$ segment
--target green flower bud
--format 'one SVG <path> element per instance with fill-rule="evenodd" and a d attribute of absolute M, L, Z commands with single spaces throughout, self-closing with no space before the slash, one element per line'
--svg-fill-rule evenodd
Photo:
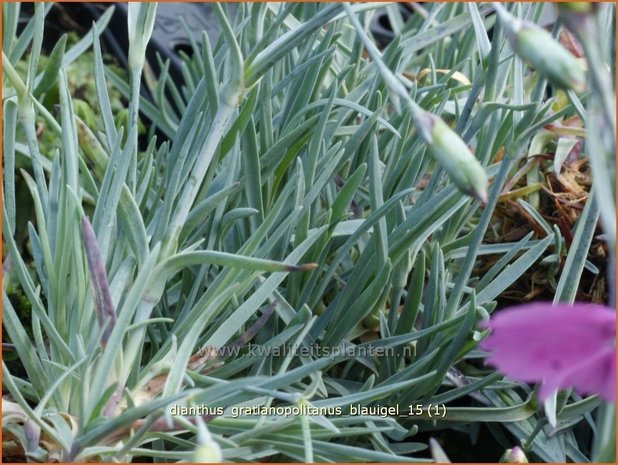
<path fill-rule="evenodd" d="M 586 83 L 584 71 L 579 61 L 570 53 L 545 30 L 531 23 L 521 23 L 512 28 L 507 28 L 511 44 L 515 52 L 556 86 L 581 92 L 585 89 Z"/>
<path fill-rule="evenodd" d="M 222 460 L 221 449 L 214 441 L 209 443 L 197 446 L 193 453 L 192 462 L 197 463 L 220 463 Z"/>
<path fill-rule="evenodd" d="M 563 11 L 567 12 L 580 13 L 590 13 L 594 7 L 592 3 L 588 2 L 561 2 L 557 4 L 558 10 L 562 13 Z"/>
<path fill-rule="evenodd" d="M 507 449 L 501 458 L 499 463 L 528 463 L 528 459 L 521 448 L 517 446 L 511 449 Z"/>
<path fill-rule="evenodd" d="M 375 331 L 379 329 L 380 320 L 379 313 L 375 313 L 373 312 L 368 315 L 362 320 L 362 323 L 364 327 L 373 331 Z"/>
<path fill-rule="evenodd" d="M 155 23 L 157 3 L 147 3 L 129 2 L 127 19 L 128 21 L 128 32 L 129 46 L 128 59 L 129 69 L 134 70 L 140 70 L 144 67 L 145 59 L 146 47 L 152 35 Z"/>
<path fill-rule="evenodd" d="M 217 463 L 222 462 L 223 458 L 221 449 L 219 445 L 212 437 L 201 417 L 196 417 L 197 435 L 197 442 L 198 444 L 194 451 L 192 459 L 192 463 Z"/>
<path fill-rule="evenodd" d="M 429 135 L 428 147 L 431 153 L 447 173 L 453 182 L 462 192 L 479 200 L 483 203 L 487 203 L 487 190 L 488 180 L 485 170 L 461 138 L 440 118 L 427 112 L 420 116 L 421 132 Z"/>

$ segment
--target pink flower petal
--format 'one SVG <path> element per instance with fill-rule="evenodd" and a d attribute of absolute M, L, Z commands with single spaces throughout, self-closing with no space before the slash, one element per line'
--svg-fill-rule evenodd
<path fill-rule="evenodd" d="M 542 400 L 557 389 L 572 387 L 582 394 L 598 393 L 606 400 L 615 401 L 615 311 L 602 306 L 590 304 L 556 305 L 545 303 L 534 303 L 500 311 L 486 324 L 492 333 L 481 343 L 481 347 L 490 352 L 487 362 L 513 379 L 526 382 L 544 382 L 539 396 Z"/>
<path fill-rule="evenodd" d="M 609 402 L 615 402 L 615 374 L 616 376 L 615 365 L 616 359 L 615 348 L 611 347 L 607 347 L 593 357 L 571 367 L 560 375 L 553 378 L 545 378 L 539 392 L 539 398 L 541 401 L 548 397 L 555 390 L 566 387 L 572 387 L 579 393 L 583 395 L 590 394 L 597 394 L 605 400 Z"/>

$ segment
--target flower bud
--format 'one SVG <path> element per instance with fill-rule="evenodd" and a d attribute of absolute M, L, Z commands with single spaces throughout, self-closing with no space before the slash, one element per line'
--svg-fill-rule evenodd
<path fill-rule="evenodd" d="M 153 31 L 155 22 L 157 3 L 146 3 L 130 2 L 128 5 L 128 14 L 127 18 L 128 24 L 128 33 L 129 45 L 128 62 L 130 70 L 140 70 L 144 67 L 146 48 Z"/>
<path fill-rule="evenodd" d="M 218 463 L 222 462 L 222 457 L 221 450 L 219 446 L 216 442 L 212 441 L 207 443 L 199 445 L 195 448 L 192 459 L 191 461 L 195 463 Z"/>
<path fill-rule="evenodd" d="M 463 192 L 483 202 L 487 202 L 487 188 L 488 180 L 484 169 L 461 138 L 440 118 L 426 111 L 420 118 L 421 132 L 429 136 L 428 145 L 430 152 L 447 173 L 455 185 Z"/>
<path fill-rule="evenodd" d="M 192 463 L 221 463 L 223 458 L 221 449 L 218 443 L 213 439 L 202 418 L 198 416 L 196 417 L 197 435 L 197 442 L 198 444 L 194 451 L 192 459 Z"/>
<path fill-rule="evenodd" d="M 594 4 L 590 2 L 561 2 L 556 4 L 560 13 L 566 12 L 581 13 L 585 14 L 592 12 L 593 8 L 594 8 Z"/>
<path fill-rule="evenodd" d="M 513 49 L 517 54 L 555 85 L 562 88 L 574 90 L 580 92 L 584 90 L 586 85 L 585 74 L 580 62 L 545 30 L 532 23 L 515 21 L 518 23 L 507 29 L 510 42 Z"/>
<path fill-rule="evenodd" d="M 500 463 L 528 463 L 528 460 L 522 449 L 517 446 L 511 449 L 507 449 L 500 459 Z"/>

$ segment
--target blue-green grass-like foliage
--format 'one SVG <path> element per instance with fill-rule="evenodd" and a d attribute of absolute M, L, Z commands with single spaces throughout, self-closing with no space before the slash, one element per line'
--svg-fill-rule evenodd
<path fill-rule="evenodd" d="M 38 64 L 50 4 L 36 4 L 28 26 L 17 34 L 20 4 L 3 4 L 3 240 L 4 247 L 3 326 L 7 351 L 16 352 L 16 360 L 3 362 L 3 447 L 28 460 L 163 461 L 221 459 L 225 461 L 394 462 L 444 460 L 448 453 L 482 454 L 488 440 L 498 452 L 520 445 L 529 458 L 546 462 L 589 461 L 598 400 L 561 392 L 553 405 L 537 405 L 533 387 L 508 381 L 484 365 L 476 343 L 485 335 L 476 323 L 495 310 L 501 293 L 535 269 L 551 273 L 557 300 L 573 300 L 585 268 L 599 272 L 587 259 L 602 201 L 589 199 L 568 245 L 561 230 L 538 214 L 538 183 L 544 166 L 527 162 L 532 139 L 550 123 L 579 114 L 598 132 L 607 121 L 594 88 L 566 97 L 512 50 L 504 26 L 490 4 L 419 3 L 406 23 L 397 4 L 239 3 L 234 10 L 213 4 L 221 31 L 218 42 L 194 41 L 191 56 L 182 53 L 183 83 L 171 79 L 162 61 L 159 74 L 141 67 L 157 4 L 131 5 L 131 66 L 128 80 L 104 64 L 99 37 L 111 17 L 111 7 L 75 46 L 61 41 L 43 69 Z M 85 52 L 91 53 L 97 105 L 94 127 L 77 118 L 66 67 Z M 517 175 L 528 189 L 517 202 L 539 225 L 514 242 L 500 238 L 502 191 Z M 378 52 L 367 27 L 377 8 L 386 8 L 395 33 L 394 41 Z M 233 409 L 251 406 L 313 408 L 318 414 L 233 416 Z M 512 4 L 505 7 L 513 17 L 538 22 L 544 4 Z M 127 98 L 128 119 L 116 119 L 107 93 L 110 83 Z M 475 164 L 472 176 L 457 176 L 466 169 L 444 143 L 436 150 L 432 137 L 469 150 L 464 161 Z M 350 407 L 395 406 L 408 417 L 367 414 L 349 415 Z M 224 415 L 171 415 L 173 406 L 223 408 Z M 34 215 L 25 221 L 19 214 L 17 181 L 27 188 Z M 592 13 L 613 44 L 613 25 L 598 19 L 615 16 L 608 3 Z M 40 125 L 60 141 L 60 150 L 47 150 L 36 137 Z M 25 296 L 31 311 L 27 320 L 14 309 L 17 290 Z M 599 423 L 596 450 L 607 450 L 606 418 Z M 44 94 L 58 90 L 59 108 L 46 108 Z M 101 318 L 99 301 L 114 305 L 115 318 Z M 611 64 L 607 50 L 600 45 L 594 60 Z M 82 230 L 83 218 L 89 218 L 96 241 Z M 147 123 L 148 133 L 138 144 L 140 118 Z M 477 264 L 486 257 L 495 258 L 483 273 Z M 437 418 L 429 406 L 445 407 Z M 147 86 L 151 101 L 140 93 Z"/>

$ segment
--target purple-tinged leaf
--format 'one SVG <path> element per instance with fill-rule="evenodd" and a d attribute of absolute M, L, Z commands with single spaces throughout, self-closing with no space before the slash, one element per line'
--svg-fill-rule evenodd
<path fill-rule="evenodd" d="M 108 280 L 104 265 L 93 229 L 87 217 L 83 217 L 82 222 L 82 230 L 84 245 L 87 257 L 90 279 L 95 305 L 95 310 L 99 326 L 104 329 L 101 339 L 101 345 L 105 346 L 116 321 L 116 312 L 114 308 L 109 290 Z"/>

